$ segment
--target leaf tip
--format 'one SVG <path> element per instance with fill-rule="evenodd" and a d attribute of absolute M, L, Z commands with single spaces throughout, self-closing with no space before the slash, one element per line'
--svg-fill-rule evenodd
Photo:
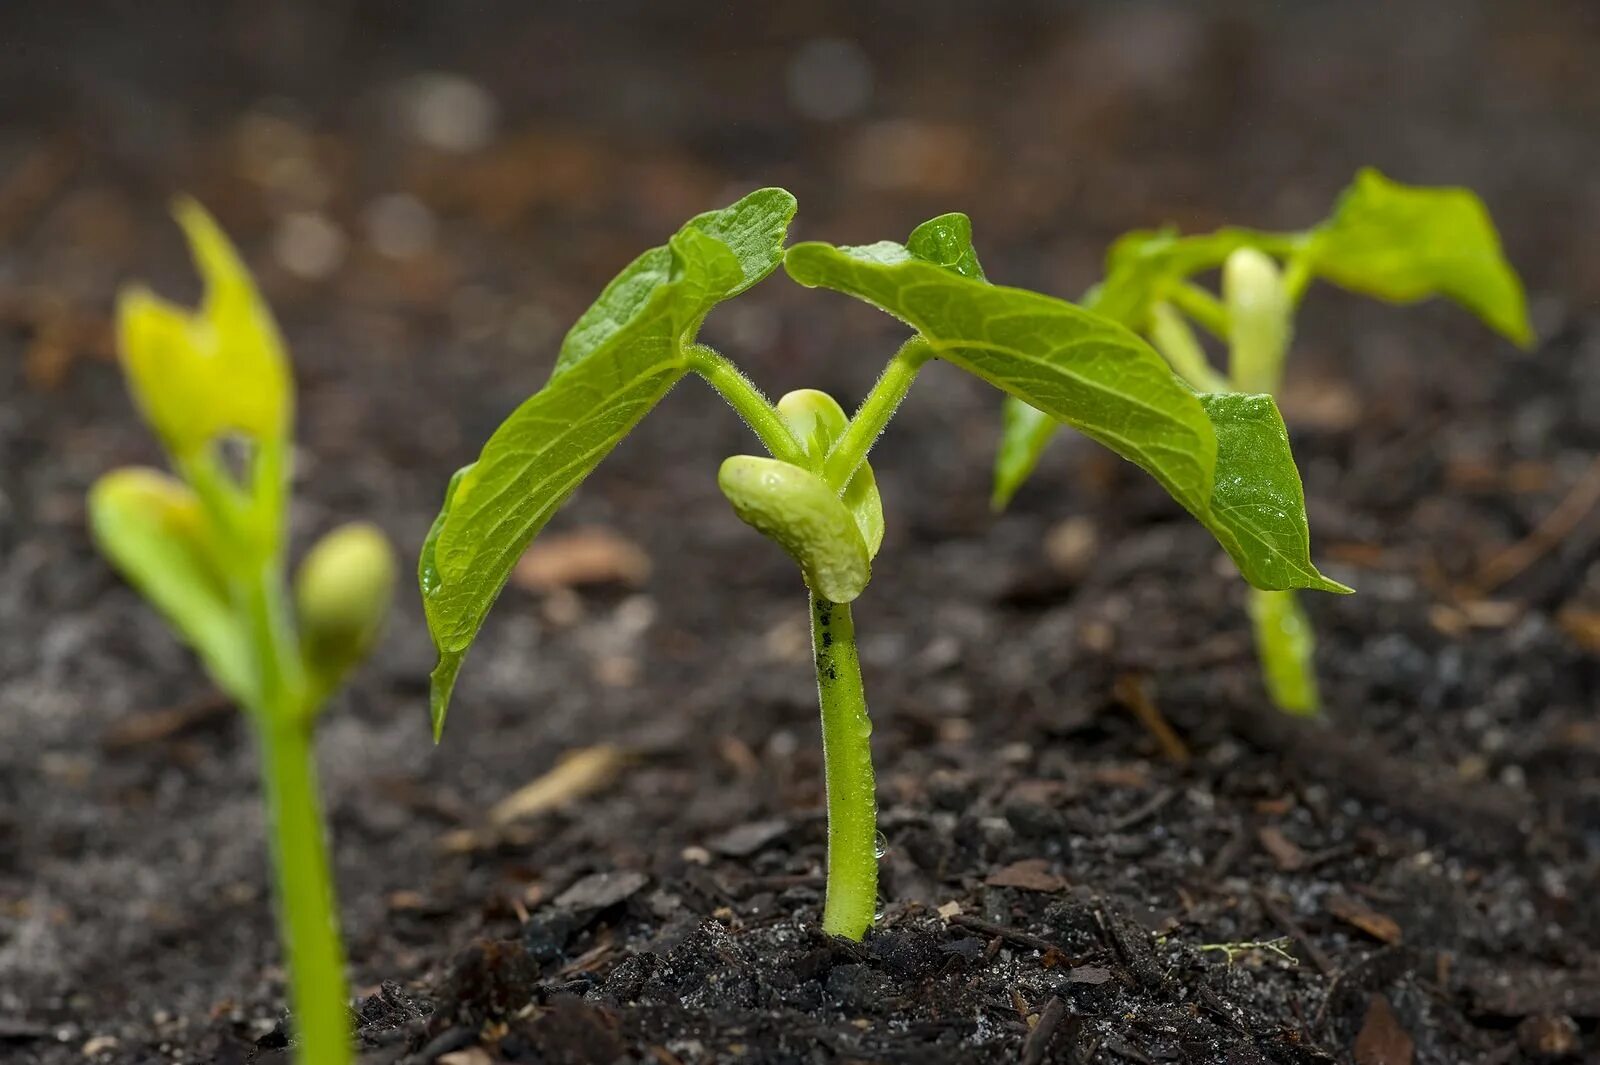
<path fill-rule="evenodd" d="M 430 693 L 429 706 L 433 740 L 436 745 L 440 742 L 453 689 L 465 655 L 465 651 L 448 651 L 441 649 L 437 663 L 430 677 Z"/>

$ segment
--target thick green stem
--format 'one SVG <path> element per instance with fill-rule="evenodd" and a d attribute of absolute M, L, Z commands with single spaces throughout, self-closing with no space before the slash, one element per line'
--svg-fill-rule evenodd
<path fill-rule="evenodd" d="M 1226 339 L 1230 333 L 1228 311 L 1223 303 L 1209 292 L 1192 282 L 1178 281 L 1169 286 L 1166 293 L 1168 300 L 1195 321 L 1205 330 L 1220 339 Z"/>
<path fill-rule="evenodd" d="M 1227 381 L 1210 364 L 1202 347 L 1188 326 L 1181 313 L 1165 302 L 1156 302 L 1151 309 L 1150 341 L 1158 352 L 1164 356 L 1171 367 L 1193 387 L 1203 393 L 1225 392 L 1230 390 Z"/>
<path fill-rule="evenodd" d="M 1293 591 L 1267 591 L 1251 587 L 1249 591 L 1248 609 L 1252 621 L 1263 680 L 1272 701 L 1280 710 L 1300 716 L 1314 716 L 1319 712 L 1320 702 L 1314 661 L 1315 637 L 1311 623 Z"/>
<path fill-rule="evenodd" d="M 274 556 L 261 565 L 254 580 L 242 589 L 243 607 L 252 637 L 258 669 L 256 703 L 252 708 L 260 750 L 281 938 L 286 954 L 294 1029 L 299 1041 L 298 1065 L 347 1065 L 353 1055 L 343 948 L 316 777 L 313 728 L 320 695 L 309 683 L 280 583 L 281 559 Z"/>
<path fill-rule="evenodd" d="M 891 360 L 826 458 L 822 473 L 824 480 L 837 491 L 843 491 L 905 397 L 922 366 L 933 357 L 932 348 L 920 337 L 913 337 L 905 343 Z"/>
<path fill-rule="evenodd" d="M 728 359 L 705 345 L 695 345 L 688 350 L 690 368 L 716 390 L 752 429 L 773 457 L 792 464 L 809 468 L 809 463 L 803 448 L 773 404 Z"/>
<path fill-rule="evenodd" d="M 826 933 L 860 941 L 876 916 L 878 867 L 875 784 L 870 745 L 871 721 L 867 711 L 850 606 L 831 602 L 813 594 L 810 602 L 814 656 L 818 682 L 826 782 L 828 841 L 826 894 L 823 927 Z"/>
<path fill-rule="evenodd" d="M 316 780 L 311 717 L 286 706 L 282 712 L 262 716 L 257 728 L 267 805 L 271 846 L 276 875 L 280 933 L 287 955 L 294 1030 L 299 1042 L 299 1065 L 346 1065 L 352 1057 L 345 964 Z"/>

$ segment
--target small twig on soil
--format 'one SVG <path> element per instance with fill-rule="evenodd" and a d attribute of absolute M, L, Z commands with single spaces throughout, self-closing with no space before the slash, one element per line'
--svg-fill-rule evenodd
<path fill-rule="evenodd" d="M 233 702 L 219 691 L 212 691 L 172 706 L 140 713 L 118 722 L 103 734 L 101 744 L 105 750 L 115 752 L 164 740 L 230 715 L 233 709 Z"/>
<path fill-rule="evenodd" d="M 1023 1065 L 1039 1065 L 1043 1061 L 1050 1042 L 1066 1013 L 1066 1005 L 1060 997 L 1052 996 L 1040 1012 L 1038 1021 L 1024 1042 L 1019 1062 Z"/>
<path fill-rule="evenodd" d="M 1256 900 L 1268 917 L 1288 936 L 1295 940 L 1318 971 L 1326 976 L 1332 976 L 1335 970 L 1328 956 L 1314 942 L 1288 911 L 1274 900 L 1260 887 L 1252 890 Z"/>
<path fill-rule="evenodd" d="M 1113 687 L 1113 694 L 1117 701 L 1130 711 L 1156 741 L 1165 759 L 1176 764 L 1187 764 L 1191 757 L 1188 747 L 1161 713 L 1150 693 L 1147 679 L 1139 673 L 1123 673 L 1116 678 Z"/>
<path fill-rule="evenodd" d="M 1244 853 L 1248 843 L 1248 834 L 1243 820 L 1237 822 L 1230 836 L 1219 849 L 1206 870 L 1206 875 L 1211 885 L 1215 885 L 1227 876 L 1234 865 Z"/>
<path fill-rule="evenodd" d="M 1160 790 L 1152 797 L 1131 811 L 1118 817 L 1107 820 L 1101 826 L 1102 832 L 1111 833 L 1125 831 L 1153 816 L 1178 796 L 1178 789 L 1167 787 Z"/>
<path fill-rule="evenodd" d="M 1018 945 L 1045 952 L 1053 949 L 1064 954 L 1059 946 L 1045 939 L 1020 930 L 1000 925 L 977 918 L 964 915 L 954 915 L 947 920 L 947 924 L 1014 943 Z"/>
<path fill-rule="evenodd" d="M 1576 529 L 1585 517 L 1600 501 L 1600 457 L 1597 457 L 1568 493 L 1527 536 L 1495 554 L 1480 567 L 1470 586 L 1470 598 L 1480 598 L 1500 587 L 1524 571 L 1557 546 Z"/>

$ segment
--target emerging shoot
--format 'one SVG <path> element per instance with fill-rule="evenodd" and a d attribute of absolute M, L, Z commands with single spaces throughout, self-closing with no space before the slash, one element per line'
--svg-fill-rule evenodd
<path fill-rule="evenodd" d="M 824 930 L 860 940 L 876 914 L 878 849 L 871 735 L 850 604 L 865 590 L 884 535 L 884 512 L 867 455 L 923 367 L 934 358 L 949 362 L 1090 436 L 1147 470 L 1218 539 L 1253 584 L 1266 589 L 1309 588 L 1347 592 L 1312 565 L 1302 494 L 1282 421 L 1270 396 L 1195 395 L 1147 343 L 1114 321 L 1053 297 L 988 284 L 973 248 L 966 216 L 943 215 L 917 228 L 904 245 L 890 242 L 855 248 L 812 243 L 783 248 L 795 201 L 781 189 L 765 189 L 691 220 L 663 246 L 646 252 L 613 281 L 567 335 L 549 383 L 515 410 L 485 444 L 479 458 L 454 476 L 419 561 L 419 579 L 439 661 L 433 675 L 432 715 L 441 730 L 460 665 L 519 555 L 581 481 L 677 382 L 692 372 L 718 391 L 750 427 L 769 455 L 725 459 L 717 479 L 735 514 L 791 556 L 808 590 L 826 778 L 829 838 Z M 833 289 L 876 305 L 914 330 L 851 418 L 825 393 L 801 389 L 771 404 L 724 356 L 695 341 L 710 308 L 761 281 L 780 264 L 800 285 Z"/>
<path fill-rule="evenodd" d="M 1108 253 L 1106 278 L 1085 297 L 1084 305 L 1147 337 L 1180 376 L 1201 395 L 1234 392 L 1277 394 L 1298 304 L 1311 280 L 1317 277 L 1347 289 L 1400 305 L 1442 295 L 1473 313 L 1492 329 L 1524 349 L 1533 342 L 1522 284 L 1504 256 L 1488 212 L 1478 197 L 1466 189 L 1410 187 L 1366 168 L 1342 195 L 1331 218 L 1307 231 L 1279 233 L 1233 228 L 1184 237 L 1171 230 L 1129 233 L 1117 241 Z M 1313 660 L 1315 640 L 1311 623 L 1293 592 L 1252 585 L 1248 603 L 1264 685 L 1276 707 L 1304 717 L 1319 713 L 1320 701 Z M 995 470 L 994 505 L 1002 508 L 1031 473 L 1058 427 L 1057 420 L 1023 398 L 1006 400 Z M 1227 373 L 1212 368 L 1190 322 L 1227 343 Z M 1221 300 L 1192 281 L 1196 275 L 1221 268 Z"/>
<path fill-rule="evenodd" d="M 394 552 L 376 528 L 356 523 L 333 531 L 312 548 L 295 579 L 294 609 L 284 591 L 285 535 L 292 419 L 292 377 L 275 324 L 238 255 L 209 215 L 190 200 L 176 208 L 205 283 L 204 302 L 192 313 L 135 287 L 119 303 L 119 343 L 130 390 L 179 476 L 141 467 L 112 471 L 95 483 L 88 498 L 92 530 L 101 550 L 194 649 L 214 681 L 249 713 L 261 751 L 283 944 L 287 957 L 300 1059 L 306 1065 L 343 1065 L 351 1059 L 348 995 L 323 823 L 316 788 L 312 729 L 319 709 L 345 675 L 369 653 L 386 615 L 394 583 Z M 242 466 L 225 460 L 224 446 L 242 448 Z"/>

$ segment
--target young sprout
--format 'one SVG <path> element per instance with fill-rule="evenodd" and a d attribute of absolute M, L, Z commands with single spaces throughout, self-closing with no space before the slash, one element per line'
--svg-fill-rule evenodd
<path fill-rule="evenodd" d="M 1197 395 L 1177 379 L 1155 349 L 1123 326 L 1057 298 L 988 284 L 972 248 L 967 217 L 947 214 L 918 227 L 906 242 L 844 248 L 812 242 L 783 249 L 795 200 L 781 189 L 763 189 L 726 208 L 699 216 L 625 269 L 567 334 L 550 381 L 509 416 L 471 464 L 453 477 L 418 564 L 425 609 L 440 659 L 433 675 L 432 715 L 438 733 L 460 665 L 519 555 L 581 481 L 680 379 L 694 373 L 718 392 L 749 425 L 770 456 L 731 456 L 717 478 L 736 515 L 792 556 L 807 587 L 821 718 L 828 817 L 827 882 L 823 927 L 830 933 L 860 940 L 875 918 L 877 887 L 876 805 L 870 733 L 851 604 L 866 588 L 884 533 L 884 514 L 867 454 L 927 362 L 946 360 L 1084 432 L 1147 470 L 1220 541 L 1253 585 L 1347 591 L 1312 566 L 1301 488 L 1281 419 L 1270 396 Z M 781 262 L 794 281 L 855 296 L 899 318 L 914 330 L 852 417 L 821 391 L 801 390 L 771 404 L 727 358 L 695 340 L 706 313 L 769 275 Z"/>
<path fill-rule="evenodd" d="M 1524 349 L 1533 342 L 1522 284 L 1504 254 L 1485 205 L 1469 189 L 1408 187 L 1365 168 L 1342 195 L 1331 217 L 1309 231 L 1271 232 L 1234 228 L 1183 238 L 1170 229 L 1126 234 L 1108 252 L 1106 279 L 1085 297 L 1084 305 L 1144 335 L 1186 381 L 1202 395 L 1223 392 L 1277 394 L 1293 329 L 1293 316 L 1311 280 L 1319 278 L 1349 290 L 1400 305 L 1442 295 L 1471 312 L 1492 329 Z M 1265 688 L 1275 705 L 1289 713 L 1310 716 L 1320 711 L 1312 625 L 1293 592 L 1252 587 L 1248 603 Z M 1048 414 L 1014 398 L 1006 401 L 995 469 L 995 505 L 1002 508 L 1031 473 L 1058 425 Z M 1215 371 L 1191 328 L 1191 321 L 1228 345 L 1227 373 Z M 1221 268 L 1221 299 L 1192 281 L 1196 275 Z"/>
<path fill-rule="evenodd" d="M 101 550 L 194 649 L 214 681 L 249 713 L 259 744 L 268 809 L 281 933 L 287 956 L 300 1058 L 307 1065 L 341 1065 L 352 1058 L 345 967 L 315 776 L 313 733 L 317 712 L 345 675 L 370 651 L 387 613 L 395 578 L 394 554 L 375 527 L 358 523 L 336 528 L 311 549 L 295 578 L 292 610 L 284 586 L 286 510 L 293 407 L 291 373 L 275 324 L 238 255 L 211 217 L 198 204 L 184 199 L 175 208 L 206 287 L 201 307 L 191 313 L 136 287 L 124 291 L 118 307 L 119 344 L 128 384 L 141 413 L 160 439 L 177 477 L 147 467 L 113 470 L 93 485 L 88 502 L 92 531 Z"/>

